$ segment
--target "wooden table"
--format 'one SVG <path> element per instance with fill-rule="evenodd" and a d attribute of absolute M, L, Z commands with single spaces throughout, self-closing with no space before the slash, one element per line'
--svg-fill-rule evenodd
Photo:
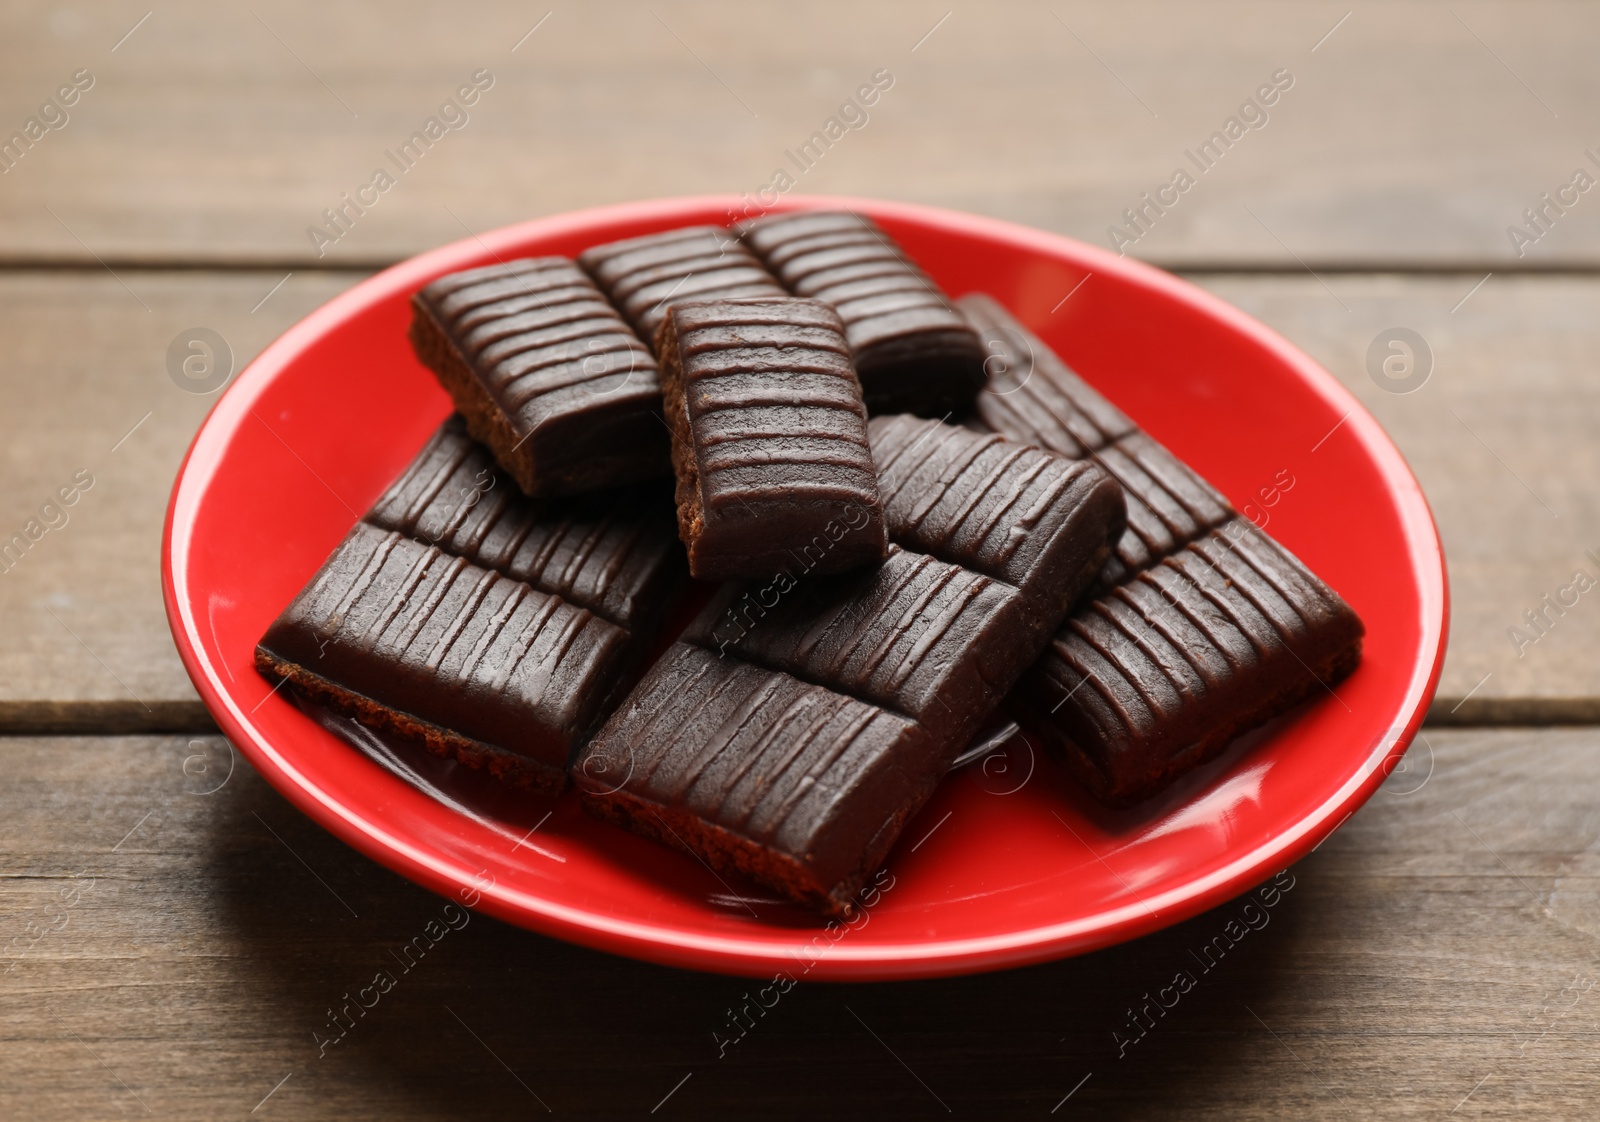
<path fill-rule="evenodd" d="M 1600 549 L 1600 324 L 1600 194 L 1564 186 L 1600 170 L 1599 77 L 1589 58 L 1600 10 L 1564 3 L 1340 4 L 775 5 L 737 10 L 677 0 L 653 7 L 392 5 L 144 6 L 109 2 L 0 13 L 0 135 L 44 114 L 50 124 L 0 178 L 0 529 L 20 528 L 58 487 L 87 470 L 95 485 L 0 583 L 0 970 L 0 1118 L 489 1117 L 571 1115 L 1215 1118 L 1592 1115 L 1600 1095 L 1600 810 L 1600 607 L 1586 599 L 1521 651 L 1507 632 Z M 1036 224 L 1096 243 L 1277 71 L 1294 77 L 1278 104 L 1129 249 L 1182 273 L 1281 330 L 1337 374 L 1387 426 L 1427 487 L 1451 558 L 1452 640 L 1439 697 L 1408 768 L 1304 862 L 1273 916 L 1134 1046 L 1113 1041 L 1126 1013 L 1233 917 L 1229 905 L 1134 944 L 1046 966 L 934 983 L 798 988 L 727 1057 L 711 1041 L 743 983 L 615 959 L 475 917 L 326 1057 L 312 1041 L 329 1005 L 435 914 L 438 901 L 321 833 L 242 764 L 219 792 L 203 794 L 185 760 L 228 758 L 175 657 L 159 601 L 158 550 L 165 499 L 182 452 L 212 400 L 174 385 L 164 355 L 178 331 L 201 325 L 222 333 L 240 366 L 287 325 L 377 267 L 470 232 L 577 206 L 665 194 L 753 190 L 877 69 L 895 78 L 869 119 L 804 176 L 799 189 L 928 201 Z M 307 235 L 475 70 L 494 80 L 465 120 L 332 245 Z M 1415 394 L 1386 393 L 1366 369 L 1372 339 L 1394 325 L 1420 331 L 1434 352 L 1432 377 Z M 76 78 L 71 106 L 38 108 Z M 1524 210 L 1567 198 L 1531 227 Z"/>

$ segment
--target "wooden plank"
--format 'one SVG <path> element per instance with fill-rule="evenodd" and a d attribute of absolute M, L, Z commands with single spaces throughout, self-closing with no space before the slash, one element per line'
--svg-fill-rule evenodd
<path fill-rule="evenodd" d="M 95 76 L 60 131 L 48 131 L 5 178 L 0 197 L 0 255 L 19 259 L 263 261 L 290 267 L 318 259 L 306 229 L 386 166 L 397 181 L 322 260 L 348 265 L 395 259 L 481 229 L 582 206 L 668 194 L 756 191 L 787 165 L 801 189 L 927 201 L 1032 223 L 1104 245 L 1125 210 L 1187 168 L 1197 181 L 1133 249 L 1166 264 L 1423 263 L 1600 264 L 1600 204 L 1585 194 L 1518 258 L 1506 230 L 1589 163 L 1597 139 L 1583 122 L 1600 89 L 1585 46 L 1600 32 L 1600 10 L 1558 2 L 1366 6 L 1358 10 L 1246 0 L 1207 5 L 1080 3 L 1058 8 L 1019 2 L 943 12 L 924 4 L 814 3 L 765 7 L 730 19 L 711 2 L 551 10 L 515 5 L 276 5 L 272 14 L 193 2 L 162 6 L 141 24 L 139 10 L 101 0 L 70 12 L 16 6 L 0 17 L 0 124 L 8 136 L 74 72 Z M 407 171 L 386 159 L 480 66 L 495 77 L 465 123 Z M 809 171 L 786 161 L 879 68 L 895 76 L 862 129 L 849 132 Z M 1278 70 L 1294 77 L 1260 129 L 1245 132 L 1208 171 L 1187 158 Z"/>
<path fill-rule="evenodd" d="M 1334 296 L 1314 277 L 1205 277 L 1206 286 L 1273 325 L 1328 366 L 1375 411 L 1417 470 L 1443 528 L 1453 588 L 1452 646 L 1437 712 L 1442 717 L 1482 681 L 1455 716 L 1481 720 L 1597 720 L 1600 689 L 1593 597 L 1585 596 L 1519 656 L 1507 632 L 1582 567 L 1600 576 L 1584 551 L 1600 547 L 1600 476 L 1592 434 L 1600 429 L 1600 394 L 1588 376 L 1595 351 L 1600 282 L 1581 278 L 1495 277 L 1450 313 L 1479 278 L 1329 277 Z M 183 328 L 209 324 L 230 340 L 240 364 L 286 325 L 354 280 L 354 274 L 296 274 L 252 314 L 283 274 L 129 273 L 120 282 L 104 273 L 0 274 L 0 338 L 6 339 L 10 376 L 0 388 L 0 434 L 9 485 L 0 499 L 0 529 L 17 530 L 80 468 L 96 477 L 60 531 L 50 531 L 18 566 L 0 576 L 0 605 L 14 638 L 0 649 L 0 728 L 16 731 L 82 731 L 37 702 L 97 701 L 131 704 L 127 722 L 97 727 L 129 731 L 204 728 L 204 719 L 172 647 L 159 597 L 159 532 L 172 477 L 210 399 L 178 390 L 165 370 L 166 345 Z M 1437 370 L 1416 394 L 1397 395 L 1380 390 L 1366 371 L 1366 351 L 1379 330 L 1408 324 L 1431 341 Z M 191 709 L 156 720 L 162 702 L 188 703 Z"/>
<path fill-rule="evenodd" d="M 10 735 L 54 735 L 99 734 L 111 730 L 124 734 L 153 733 L 216 733 L 217 724 L 196 696 L 190 700 L 31 700 L 0 700 L 0 728 Z"/>
<path fill-rule="evenodd" d="M 0 449 L 6 484 L 0 499 L 0 536 L 9 539 L 35 521 L 45 531 L 20 559 L 0 565 L 0 614 L 7 622 L 8 641 L 0 649 L 0 718 L 10 719 L 9 728 L 62 729 L 62 713 L 12 703 L 83 701 L 121 703 L 122 728 L 188 728 L 203 717 L 168 633 L 160 591 L 160 542 L 167 496 L 190 439 L 217 395 L 186 392 L 167 372 L 168 345 L 182 330 L 206 326 L 221 334 L 234 353 L 236 370 L 290 324 L 355 281 L 356 274 L 294 275 L 264 301 L 284 274 L 123 273 L 118 279 L 101 272 L 0 274 L 0 340 L 4 340 L 5 376 L 0 382 Z M 40 511 L 64 486 L 75 490 L 73 503 Z M 92 485 L 77 491 L 74 478 L 91 479 Z M 187 702 L 187 711 L 163 705 Z"/>
<path fill-rule="evenodd" d="M 1303 278 L 1201 278 L 1207 288 L 1275 327 L 1335 373 L 1381 421 L 1409 460 L 1433 508 L 1445 543 L 1451 583 L 1451 643 L 1435 712 L 1440 718 L 1596 720 L 1592 699 L 1600 696 L 1600 595 L 1582 594 L 1573 582 L 1579 570 L 1600 583 L 1600 512 L 1600 452 L 1592 435 L 1600 429 L 1600 388 L 1593 375 L 1600 287 L 1585 279 L 1494 276 L 1474 292 L 1481 275 L 1431 278 L 1361 277 Z M 1402 326 L 1419 333 L 1431 349 L 1433 372 L 1415 392 L 1395 393 L 1381 385 L 1381 357 L 1395 352 L 1379 344 L 1379 377 L 1368 372 L 1368 353 L 1381 331 Z M 1525 615 L 1543 611 L 1543 633 Z"/>
<path fill-rule="evenodd" d="M 1246 914 L 1238 901 L 1144 940 L 1074 960 L 979 977 L 886 985 L 802 985 L 783 995 L 722 1058 L 712 1034 L 752 987 L 743 980 L 658 968 L 579 949 L 475 916 L 422 959 L 323 1057 L 312 1034 L 325 1028 L 329 1010 L 439 913 L 441 901 L 356 855 L 294 811 L 217 739 L 1 740 L 0 876 L 0 1115 L 33 1118 L 296 1116 L 400 1119 L 566 1115 L 767 1116 L 909 1117 L 960 1114 L 1148 1119 L 1423 1116 L 1588 1118 L 1600 1087 L 1592 1055 L 1600 1020 L 1600 896 L 1595 889 L 1600 734 L 1593 730 L 1433 732 L 1370 804 L 1283 879 L 1273 907 Z M 1194 984 L 1126 1046 L 1128 1016 L 1182 971 Z M 1258 925 L 1219 958 L 1195 955 L 1244 914 Z"/>

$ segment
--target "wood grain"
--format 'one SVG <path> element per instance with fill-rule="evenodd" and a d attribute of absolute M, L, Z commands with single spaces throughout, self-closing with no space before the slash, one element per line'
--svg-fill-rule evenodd
<path fill-rule="evenodd" d="M 559 943 L 477 915 L 442 941 L 323 1058 L 313 1038 L 345 991 L 364 982 L 441 910 L 442 902 L 352 852 L 293 810 L 241 761 L 226 782 L 229 752 L 217 738 L 19 739 L 0 741 L 7 783 L 0 795 L 0 1041 L 0 1114 L 16 1118 L 235 1117 L 436 1118 L 562 1115 L 642 1116 L 690 1076 L 657 1112 L 663 1117 L 939 1116 L 1044 1117 L 1084 1079 L 1062 1116 L 1139 1119 L 1429 1116 L 1586 1118 L 1600 1089 L 1592 1054 L 1600 1023 L 1600 894 L 1595 891 L 1600 824 L 1590 793 L 1600 778 L 1600 733 L 1590 730 L 1431 732 L 1372 802 L 1302 863 L 1264 925 L 1203 971 L 1194 955 L 1240 914 L 1240 901 L 1133 944 L 1055 964 L 962 979 L 886 985 L 804 985 L 785 995 L 723 1059 L 712 1036 L 749 982 L 650 966 Z M 1198 984 L 1126 1050 L 1114 1039 L 1132 1007 L 1187 968 Z"/>
<path fill-rule="evenodd" d="M 662 195 L 755 191 L 787 165 L 803 190 L 926 201 L 1034 224 L 1106 245 L 1109 226 L 1183 167 L 1199 180 L 1132 250 L 1164 264 L 1380 264 L 1589 265 L 1600 263 L 1600 202 L 1587 193 L 1520 259 L 1506 229 L 1572 176 L 1598 141 L 1585 112 L 1600 92 L 1587 47 L 1600 31 L 1600 10 L 1558 1 L 1357 6 L 1304 3 L 1007 3 L 953 10 L 922 3 L 746 6 L 734 20 L 716 3 L 581 5 L 274 5 L 271 12 L 197 3 L 165 4 L 115 49 L 144 10 L 103 0 L 66 10 L 17 6 L 0 17 L 0 125 L 8 136 L 73 72 L 87 68 L 96 78 L 61 130 L 49 132 L 0 183 L 0 259 L 365 264 L 394 260 L 474 231 L 577 207 Z M 372 174 L 478 66 L 496 78 L 465 124 L 424 156 L 319 260 L 306 229 Z M 878 68 L 896 78 L 869 117 L 806 173 L 786 160 Z M 1295 78 L 1260 130 L 1249 132 L 1204 174 L 1186 158 L 1280 68 Z"/>
<path fill-rule="evenodd" d="M 195 728 L 197 699 L 172 646 L 160 595 L 160 543 L 167 495 L 192 435 L 217 396 L 188 393 L 169 376 L 166 351 L 178 332 L 202 325 L 220 333 L 234 352 L 236 370 L 286 327 L 358 279 L 351 274 L 296 275 L 260 304 L 285 274 L 99 273 L 0 273 L 0 335 L 7 359 L 0 387 L 0 463 L 7 483 L 0 497 L 0 529 L 6 539 L 25 528 L 81 469 L 95 481 L 61 512 L 67 522 L 49 530 L 14 564 L 0 572 L 0 615 L 6 620 L 8 641 L 0 647 L 0 717 L 10 729 L 64 729 L 45 711 L 9 708 L 8 703 L 87 701 L 123 703 L 126 730 Z M 189 703 L 189 713 L 159 716 L 167 702 Z"/>

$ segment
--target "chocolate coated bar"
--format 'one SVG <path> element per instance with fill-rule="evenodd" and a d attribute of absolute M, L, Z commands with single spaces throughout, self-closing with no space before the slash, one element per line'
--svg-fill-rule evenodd
<path fill-rule="evenodd" d="M 998 375 L 979 400 L 978 418 L 1007 436 L 1097 462 L 1120 481 L 1128 502 L 1128 528 L 1098 581 L 1095 599 L 1073 615 L 1007 701 L 1018 722 L 1053 746 L 1096 798 L 1118 807 L 1142 801 L 1218 753 L 1236 736 L 1328 688 L 1352 672 L 1360 658 L 1363 626 L 1349 606 L 1284 549 L 1235 513 L 1223 496 L 1115 409 L 991 298 L 971 295 L 960 302 L 993 357 L 991 372 Z"/>
<path fill-rule="evenodd" d="M 1103 514 L 1118 540 L 1126 520 L 1122 491 L 1100 472 L 1085 472 L 1069 460 L 987 434 L 906 415 L 873 418 L 869 428 L 891 540 L 906 547 L 979 572 L 1017 588 L 1036 611 L 1061 618 L 1087 586 L 1102 544 L 1094 534 L 1081 534 L 1076 526 L 1091 510 L 1096 520 Z"/>
<path fill-rule="evenodd" d="M 701 225 L 599 245 L 580 254 L 578 260 L 645 341 L 652 344 L 671 304 L 679 301 L 788 295 L 784 289 L 755 255 L 721 227 Z"/>
<path fill-rule="evenodd" d="M 1128 526 L 1100 583 L 1108 586 L 1170 554 L 1228 520 L 1235 513 L 1224 497 L 1192 470 L 1146 434 L 1135 431 L 1092 454 L 1090 458 L 1102 466 L 1122 485 L 1128 505 Z"/>
<path fill-rule="evenodd" d="M 1095 575 L 1122 515 L 1116 487 L 1093 467 L 931 421 L 900 415 L 872 420 L 873 449 L 881 456 L 886 516 L 895 542 L 883 564 L 836 576 L 773 581 L 765 586 L 729 585 L 717 594 L 682 636 L 684 641 L 782 671 L 894 710 L 940 730 L 957 747 L 963 746 L 1000 697 L 993 682 L 1016 678 L 1072 603 Z"/>
<path fill-rule="evenodd" d="M 845 574 L 730 586 L 713 599 L 580 755 L 573 777 L 590 809 L 631 829 L 690 849 L 714 868 L 745 873 L 824 913 L 850 914 L 857 891 L 989 712 L 1037 654 L 1076 596 L 1098 572 L 1123 524 L 1120 489 L 1101 469 L 950 426 L 908 417 L 885 417 L 870 424 L 893 547 L 883 565 Z"/>
<path fill-rule="evenodd" d="M 561 788 L 571 753 L 618 699 L 628 671 L 656 634 L 683 586 L 684 568 L 666 496 L 637 491 L 607 493 L 603 500 L 528 500 L 452 416 L 272 626 L 257 647 L 256 664 L 268 677 L 287 678 L 316 700 L 369 724 L 427 744 L 434 751 L 551 792 Z"/>
<path fill-rule="evenodd" d="M 1234 511 L 1219 492 L 1152 438 L 1137 429 L 1125 415 L 1066 366 L 1052 351 L 989 296 L 976 294 L 962 298 L 960 308 L 977 331 L 989 357 L 991 383 L 977 399 L 977 419 L 1008 438 L 1035 445 L 1071 458 L 1087 458 L 1099 463 L 1123 486 L 1128 506 L 1128 528 L 1100 580 L 1101 588 L 1111 587 L 1232 518 Z"/>
<path fill-rule="evenodd" d="M 1083 459 L 1136 430 L 1133 422 L 1061 361 L 1058 356 L 989 295 L 973 293 L 958 300 L 958 308 L 977 333 L 986 358 L 988 384 L 976 400 L 976 414 L 991 430 L 1073 459 Z"/>
<path fill-rule="evenodd" d="M 310 584 L 272 625 L 256 648 L 257 667 L 270 676 L 286 678 L 318 700 L 369 723 L 427 743 L 431 749 L 550 791 L 560 790 L 570 754 L 599 717 L 624 668 L 628 636 L 622 629 L 555 596 L 366 522 L 358 524 Z"/>
<path fill-rule="evenodd" d="M 836 308 L 844 323 L 870 413 L 909 412 L 934 418 L 968 411 L 984 382 L 984 356 L 974 331 L 935 284 L 873 220 L 853 213 L 822 211 L 764 217 L 737 226 L 735 231 L 793 294 L 825 300 Z"/>
<path fill-rule="evenodd" d="M 718 872 L 744 874 L 811 908 L 833 915 L 851 915 L 855 895 L 939 778 L 927 762 L 934 753 L 927 729 L 897 713 L 800 679 L 682 642 L 672 645 L 578 759 L 572 775 L 588 809 L 624 828 L 695 854 Z"/>
<path fill-rule="evenodd" d="M 771 299 L 675 302 L 660 333 L 665 414 L 671 429 L 681 537 L 687 547 L 691 575 L 701 579 L 768 578 L 781 571 L 839 572 L 883 559 L 886 542 L 877 478 L 867 438 L 865 411 L 838 316 L 824 303 L 785 296 Z"/>
<path fill-rule="evenodd" d="M 660 386 L 654 357 L 575 262 L 564 257 L 524 259 L 452 274 L 431 283 L 415 295 L 411 340 L 420 360 L 435 373 L 465 418 L 472 435 L 484 442 L 525 493 L 532 495 L 568 494 L 621 484 L 669 471 L 668 440 L 660 416 Z"/>
<path fill-rule="evenodd" d="M 1023 726 L 1041 735 L 1066 761 L 1080 781 L 1101 801 L 1118 807 L 1140 802 L 1218 753 L 1239 734 L 1261 724 L 1307 698 L 1321 696 L 1357 667 L 1364 629 L 1353 611 L 1305 566 L 1245 520 L 1237 518 L 1101 596 L 1073 615 L 1012 695 L 1012 706 Z"/>
<path fill-rule="evenodd" d="M 368 512 L 365 520 L 444 550 L 589 610 L 648 642 L 663 614 L 680 593 L 686 573 L 665 481 L 570 498 L 528 499 L 496 465 L 485 447 L 470 438 L 459 414 L 444 423 L 410 465 Z"/>

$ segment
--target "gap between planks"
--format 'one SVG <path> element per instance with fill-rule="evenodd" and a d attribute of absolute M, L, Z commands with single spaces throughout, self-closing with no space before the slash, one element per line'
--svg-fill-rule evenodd
<path fill-rule="evenodd" d="M 38 701 L 0 700 L 0 737 L 87 735 L 115 736 L 160 734 L 181 735 L 216 735 L 220 730 L 200 700 L 143 703 L 132 701 Z M 1600 726 L 1600 697 L 1546 698 L 1443 698 L 1435 698 L 1424 722 L 1424 728 L 1460 728 Z"/>

